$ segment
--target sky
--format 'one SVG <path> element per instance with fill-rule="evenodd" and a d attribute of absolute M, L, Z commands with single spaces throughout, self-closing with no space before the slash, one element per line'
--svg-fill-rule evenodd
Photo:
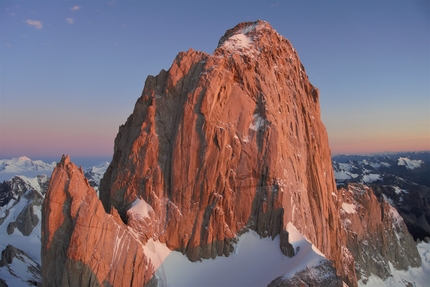
<path fill-rule="evenodd" d="M 297 51 L 312 84 L 319 88 L 322 120 L 327 129 L 332 155 L 386 152 L 430 150 L 430 1 L 206 1 L 16 1 L 0 0 L 0 158 L 10 158 L 24 155 L 34 159 L 60 159 L 62 154 L 69 154 L 72 158 L 111 158 L 118 127 L 125 123 L 142 91 L 146 77 L 168 69 L 179 52 L 191 48 L 211 54 L 226 31 L 240 22 L 261 19 L 269 22 L 275 30 L 289 40 Z"/>

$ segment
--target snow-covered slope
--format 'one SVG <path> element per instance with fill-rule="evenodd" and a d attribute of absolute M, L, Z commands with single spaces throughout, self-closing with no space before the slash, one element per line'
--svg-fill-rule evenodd
<path fill-rule="evenodd" d="M 34 260 L 25 252 L 12 246 L 13 245 L 9 245 L 2 251 L 2 259 L 0 262 L 0 286 L 41 286 L 41 267 L 39 263 Z"/>
<path fill-rule="evenodd" d="M 9 196 L 4 202 L 5 204 L 0 207 L 0 250 L 3 250 L 1 259 L 0 276 L 9 286 L 28 286 L 35 282 L 41 282 L 40 268 L 41 260 L 40 254 L 41 242 L 41 208 L 48 181 L 48 177 L 44 175 L 33 178 L 28 178 L 24 176 L 17 176 L 8 182 L 2 184 L 2 195 L 7 192 Z M 9 259 L 5 258 L 6 250 L 16 250 L 12 254 Z"/>

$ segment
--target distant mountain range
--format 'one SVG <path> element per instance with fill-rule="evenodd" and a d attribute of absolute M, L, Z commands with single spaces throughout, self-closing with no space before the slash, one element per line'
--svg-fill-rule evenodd
<path fill-rule="evenodd" d="M 39 175 L 45 175 L 50 176 L 57 163 L 55 161 L 51 163 L 47 163 L 41 160 L 35 160 L 28 158 L 30 157 L 22 156 L 21 157 L 9 159 L 0 159 L 0 182 L 11 179 L 17 175 L 29 177 L 29 178 L 38 176 Z M 102 162 L 96 165 L 84 168 L 85 175 L 88 179 L 93 187 L 97 187 L 100 180 L 107 168 L 110 162 Z"/>
<path fill-rule="evenodd" d="M 11 179 L 14 175 L 23 175 L 29 177 L 34 177 L 41 174 L 50 175 L 57 164 L 54 162 L 50 163 L 46 163 L 41 160 L 33 160 L 25 156 L 21 156 L 21 157 L 9 159 L 0 159 L 0 182 L 2 181 Z"/>
<path fill-rule="evenodd" d="M 337 155 L 332 158 L 335 178 L 337 183 L 341 184 L 345 182 L 354 182 L 367 184 L 372 183 L 387 184 L 392 183 L 394 179 L 400 177 L 405 180 L 409 180 L 417 183 L 421 185 L 430 186 L 430 152 L 404 152 L 400 153 L 367 155 Z"/>

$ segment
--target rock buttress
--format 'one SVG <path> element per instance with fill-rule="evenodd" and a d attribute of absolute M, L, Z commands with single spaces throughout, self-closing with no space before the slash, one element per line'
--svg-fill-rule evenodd
<path fill-rule="evenodd" d="M 151 278 L 154 272 L 153 267 L 145 255 L 141 244 L 131 233 L 121 220 L 116 210 L 112 209 L 112 214 L 107 214 L 93 189 L 84 176 L 82 170 L 71 163 L 69 157 L 63 157 L 53 172 L 46 198 L 43 204 L 42 219 L 42 276 L 43 286 L 144 286 Z"/>

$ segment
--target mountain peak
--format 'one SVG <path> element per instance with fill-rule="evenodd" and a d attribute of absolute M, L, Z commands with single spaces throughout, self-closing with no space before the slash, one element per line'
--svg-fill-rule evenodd
<path fill-rule="evenodd" d="M 253 22 L 244 22 L 240 23 L 233 28 L 226 31 L 226 32 L 219 40 L 217 48 L 214 53 L 215 57 L 220 55 L 224 56 L 238 53 L 242 56 L 250 56 L 256 60 L 268 54 L 266 53 L 274 48 L 278 51 L 286 51 L 288 55 L 292 55 L 295 52 L 288 40 L 277 33 L 268 22 L 262 20 L 258 20 Z M 293 57 L 298 60 L 297 56 Z M 284 49 L 288 47 L 288 51 Z"/>
<path fill-rule="evenodd" d="M 180 250 L 192 261 L 230 254 L 237 234 L 247 229 L 255 230 L 262 237 L 281 235 L 283 253 L 288 256 L 295 255 L 288 241 L 285 229 L 289 221 L 296 226 L 329 258 L 340 264 L 339 228 L 328 223 L 327 213 L 335 214 L 336 207 L 330 198 L 335 186 L 333 175 L 325 170 L 331 162 L 326 131 L 321 121 L 317 90 L 309 81 L 297 55 L 288 40 L 280 35 L 266 21 L 243 22 L 226 31 L 212 55 L 189 50 L 178 55 L 169 70 L 147 79 L 141 97 L 137 100 L 134 111 L 120 131 L 116 139 L 113 160 L 100 184 L 100 197 L 107 212 L 114 206 L 125 219 L 128 209 L 137 198 L 141 198 L 151 206 L 159 224 L 146 236 L 158 239 L 172 249 Z M 143 227 L 145 222 L 135 222 L 129 217 L 127 223 Z M 322 232 L 314 228 L 314 222 L 318 222 Z M 311 196 L 318 196 L 318 201 L 312 200 Z"/>
<path fill-rule="evenodd" d="M 70 162 L 70 156 L 65 154 L 63 154 L 61 159 L 58 165 L 63 167 L 67 166 Z"/>

